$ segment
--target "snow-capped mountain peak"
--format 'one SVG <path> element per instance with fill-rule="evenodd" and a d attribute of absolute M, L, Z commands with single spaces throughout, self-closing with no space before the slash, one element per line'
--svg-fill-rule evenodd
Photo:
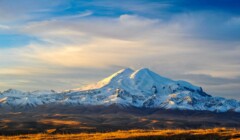
<path fill-rule="evenodd" d="M 217 111 L 221 112 L 230 111 L 240 112 L 240 101 L 218 97 L 213 97 L 205 92 L 201 87 L 193 85 L 191 83 L 184 81 L 177 81 L 166 78 L 146 68 L 142 68 L 135 71 L 128 68 L 127 69 L 123 69 L 96 83 L 77 89 L 62 92 L 48 91 L 20 92 L 20 91 L 11 89 L 0 93 L 0 107 L 22 107 L 26 108 L 33 107 L 45 104 L 51 105 L 52 104 L 81 105 L 106 105 L 117 104 L 123 106 L 131 106 L 149 108 L 178 109 L 189 110 L 200 110 Z"/>
<path fill-rule="evenodd" d="M 142 68 L 138 70 L 137 70 L 133 73 L 131 74 L 130 78 L 133 79 L 137 80 L 140 79 L 145 79 L 143 80 L 149 79 L 153 80 L 159 83 L 168 83 L 173 82 L 173 81 L 167 78 L 161 76 L 152 71 L 147 68 Z"/>

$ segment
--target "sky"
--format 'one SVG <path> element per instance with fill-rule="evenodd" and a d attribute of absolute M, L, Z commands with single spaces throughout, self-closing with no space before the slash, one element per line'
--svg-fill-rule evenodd
<path fill-rule="evenodd" d="M 185 80 L 202 87 L 207 92 L 215 96 L 220 96 L 230 98 L 240 99 L 240 4 L 239 0 L 200 0 L 196 1 L 188 0 L 123 0 L 121 1 L 111 0 L 25 0 L 0 0 L 0 91 L 11 88 L 28 91 L 48 89 L 53 89 L 58 91 L 80 87 L 100 80 L 123 68 L 128 68 L 137 69 L 146 67 L 163 76 L 178 80 Z"/>

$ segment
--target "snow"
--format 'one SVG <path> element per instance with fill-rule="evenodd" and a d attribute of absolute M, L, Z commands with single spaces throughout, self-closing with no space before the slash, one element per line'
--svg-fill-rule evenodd
<path fill-rule="evenodd" d="M 127 69 L 123 69 L 117 72 L 106 78 L 95 84 L 93 84 L 86 86 L 82 88 L 79 89 L 84 90 L 88 90 L 101 88 L 105 86 L 106 85 L 113 84 L 115 82 L 121 82 L 117 80 L 120 79 L 124 79 L 124 77 L 128 77 L 128 74 L 129 76 L 132 72 L 133 74 L 133 70 L 129 68 L 125 68 Z"/>
<path fill-rule="evenodd" d="M 135 71 L 128 68 L 127 69 L 123 69 L 98 82 L 81 88 L 60 92 L 56 92 L 51 90 L 27 92 L 11 89 L 0 93 L 0 107 L 22 107 L 20 106 L 27 108 L 39 106 L 45 104 L 50 104 L 54 103 L 56 104 L 79 105 L 106 105 L 117 104 L 123 106 L 128 106 L 171 109 L 190 110 L 204 110 L 222 112 L 231 111 L 240 112 L 240 102 L 233 99 L 227 99 L 219 97 L 212 97 L 204 92 L 201 88 L 185 81 L 175 81 L 157 74 L 147 68 L 142 68 Z"/>

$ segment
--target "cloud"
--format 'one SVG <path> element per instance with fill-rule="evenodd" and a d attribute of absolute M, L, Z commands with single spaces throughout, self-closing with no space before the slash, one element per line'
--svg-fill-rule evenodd
<path fill-rule="evenodd" d="M 6 25 L 1 25 L 0 23 L 0 30 L 5 30 L 10 29 L 10 27 Z"/>
<path fill-rule="evenodd" d="M 181 78 L 185 78 L 193 81 L 198 81 L 199 84 L 208 85 L 216 86 L 217 85 L 223 85 L 236 84 L 240 84 L 240 77 L 229 78 L 223 77 L 214 77 L 210 75 L 202 74 L 186 74 L 181 76 L 183 77 Z"/>
<path fill-rule="evenodd" d="M 30 15 L 36 11 L 58 7 L 58 6 L 62 6 L 67 7 L 68 5 L 65 0 L 56 0 L 52 1 L 42 0 L 41 1 L 25 0 L 24 1 L 18 0 L 11 1 L 5 0 L 1 0 L 0 3 L 0 22 L 4 22 L 7 23 L 12 22 L 29 20 L 34 18 L 41 17 L 40 15 Z"/>
<path fill-rule="evenodd" d="M 45 44 L 32 44 L 25 48 L 25 52 L 19 54 L 24 54 L 32 59 L 36 59 L 54 64 L 58 64 L 68 66 L 101 66 L 122 63 L 121 66 L 125 63 L 124 61 L 134 62 L 146 59 L 148 61 L 161 60 L 159 63 L 166 65 L 166 62 L 172 65 L 178 65 L 184 63 L 189 63 L 192 67 L 187 67 L 188 71 L 203 72 L 206 67 L 211 70 L 211 63 L 217 63 L 221 58 L 223 63 L 225 61 L 232 63 L 238 55 L 239 49 L 236 49 L 232 51 L 224 49 L 215 54 L 205 52 L 212 51 L 221 47 L 218 42 L 202 40 L 194 40 L 188 37 L 188 31 L 177 19 L 166 23 L 155 19 L 151 19 L 134 15 L 122 15 L 118 18 L 112 18 L 78 19 L 67 21 L 59 19 L 60 20 L 50 20 L 30 23 L 21 29 L 23 33 L 37 37 L 48 43 Z M 187 59 L 190 56 L 197 60 L 193 62 Z M 171 62 L 167 62 L 170 56 L 172 58 Z M 210 59 L 212 60 L 201 61 L 205 59 Z M 203 70 L 199 67 L 196 66 L 197 63 Z M 221 45 L 226 47 L 226 44 Z M 114 58 L 110 60 L 107 58 Z M 206 61 L 210 62 L 205 64 Z M 229 44 L 233 46 L 235 44 Z"/>
<path fill-rule="evenodd" d="M 193 49 L 186 47 L 188 49 L 180 48 L 173 45 L 176 43 L 169 41 L 172 39 L 177 39 L 178 34 L 176 34 L 180 28 L 164 24 L 154 19 L 150 19 L 133 15 L 122 15 L 118 18 L 96 19 L 83 19 L 71 21 L 54 20 L 32 23 L 28 24 L 25 28 L 22 29 L 22 32 L 33 35 L 47 42 L 48 44 L 39 45 L 33 44 L 22 50 L 29 50 L 20 54 L 25 54 L 32 59 L 37 59 L 48 63 L 64 65 L 65 66 L 95 66 L 95 67 L 115 64 L 126 65 L 126 62 L 136 61 L 148 57 L 154 57 L 160 54 L 164 56 L 175 54 L 181 52 L 191 52 Z M 176 28 L 175 34 L 169 33 Z M 170 50 L 170 46 L 174 51 Z"/>
<path fill-rule="evenodd" d="M 54 47 L 48 47 L 30 46 L 24 49 L 28 50 L 24 53 L 21 53 L 30 59 L 34 59 L 38 61 L 42 61 L 49 64 L 59 65 L 71 67 L 87 66 L 92 67 L 101 67 L 108 66 L 108 65 L 121 63 L 121 61 L 125 61 L 128 58 L 127 55 L 131 55 L 132 52 L 130 51 L 127 53 L 123 54 L 127 49 L 129 50 L 128 46 L 129 47 L 135 44 L 128 41 L 115 40 L 107 39 L 97 39 L 93 40 L 89 43 L 81 45 L 77 45 L 73 46 L 69 45 L 60 47 L 52 46 Z M 99 48 L 99 46 L 100 45 L 103 47 Z M 108 59 L 111 58 L 113 59 Z"/>

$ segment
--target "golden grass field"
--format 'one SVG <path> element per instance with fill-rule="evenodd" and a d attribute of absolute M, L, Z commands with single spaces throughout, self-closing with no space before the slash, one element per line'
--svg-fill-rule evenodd
<path fill-rule="evenodd" d="M 136 139 L 140 140 L 149 139 L 153 140 L 162 139 L 170 139 L 179 140 L 179 139 L 183 140 L 187 139 L 202 140 L 226 140 L 230 139 L 233 140 L 240 140 L 240 131 L 236 129 L 219 128 L 215 128 L 213 129 L 199 129 L 185 130 L 179 129 L 173 130 L 137 130 L 119 131 L 103 133 L 90 133 L 68 134 L 54 134 L 55 129 L 49 129 L 46 133 L 38 134 L 17 135 L 15 136 L 0 136 L 0 140 L 18 140 L 22 139 L 33 140 L 43 140 L 47 139 L 62 140 L 99 140 L 120 139 L 132 139 L 132 140 Z"/>

